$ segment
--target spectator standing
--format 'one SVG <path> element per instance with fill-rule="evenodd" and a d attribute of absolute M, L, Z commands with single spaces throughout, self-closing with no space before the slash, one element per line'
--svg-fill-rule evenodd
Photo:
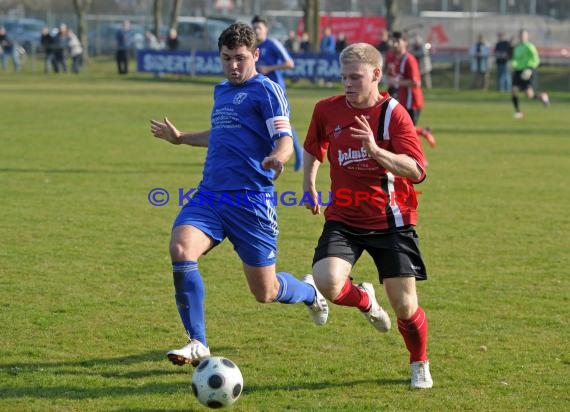
<path fill-rule="evenodd" d="M 538 52 L 535 46 L 529 40 L 529 35 L 527 30 L 524 29 L 519 32 L 519 43 L 513 48 L 512 65 L 513 70 L 512 79 L 512 87 L 511 92 L 513 105 L 515 109 L 514 117 L 518 119 L 522 118 L 524 114 L 520 111 L 518 93 L 520 90 L 524 90 L 527 98 L 540 100 L 545 106 L 549 106 L 550 100 L 546 92 L 536 93 L 533 86 L 533 82 L 536 70 L 540 64 L 540 60 Z"/>
<path fill-rule="evenodd" d="M 326 54 L 332 54 L 336 53 L 336 39 L 332 32 L 331 27 L 325 27 L 323 36 L 320 42 L 320 52 Z"/>
<path fill-rule="evenodd" d="M 79 73 L 83 63 L 83 48 L 76 34 L 72 30 L 66 29 L 67 47 L 69 51 L 71 59 L 71 71 L 76 74 Z"/>
<path fill-rule="evenodd" d="M 54 60 L 53 68 L 55 73 L 63 72 L 67 72 L 66 53 L 67 41 L 66 37 L 67 25 L 62 23 L 59 27 L 54 37 L 53 50 L 54 56 Z"/>
<path fill-rule="evenodd" d="M 348 46 L 348 42 L 347 42 L 345 33 L 344 32 L 340 32 L 338 35 L 338 37 L 335 44 L 335 49 L 336 53 L 340 53 L 342 50 Z"/>
<path fill-rule="evenodd" d="M 382 37 L 380 42 L 377 47 L 378 51 L 382 54 L 383 59 L 386 59 L 386 53 L 390 51 L 391 47 L 390 46 L 390 38 L 388 30 L 383 30 L 382 33 Z"/>
<path fill-rule="evenodd" d="M 128 74 L 128 66 L 129 54 L 128 56 L 130 41 L 130 23 L 128 20 L 124 20 L 121 27 L 116 33 L 116 42 L 117 48 L 116 55 L 116 59 L 118 74 L 123 75 Z"/>
<path fill-rule="evenodd" d="M 506 39 L 504 33 L 499 32 L 497 36 L 497 42 L 495 45 L 494 51 L 497 74 L 497 89 L 501 92 L 508 92 L 511 87 L 511 80 L 508 67 L 508 63 L 512 55 L 512 47 L 511 42 Z"/>
<path fill-rule="evenodd" d="M 2 69 L 5 70 L 7 69 L 7 61 L 10 56 L 12 60 L 15 72 L 20 72 L 20 61 L 19 57 L 18 44 L 10 39 L 6 30 L 3 26 L 0 29 L 0 49 L 2 60 Z"/>
<path fill-rule="evenodd" d="M 295 31 L 291 30 L 290 32 L 289 30 L 288 36 L 284 44 L 285 47 L 289 53 L 298 53 L 300 49 L 300 43 L 297 35 Z"/>
<path fill-rule="evenodd" d="M 432 89 L 432 81 L 431 76 L 432 66 L 430 52 L 430 45 L 422 40 L 424 39 L 420 35 L 416 35 L 410 47 L 410 51 L 414 56 L 418 62 L 424 88 L 428 89 Z"/>
<path fill-rule="evenodd" d="M 301 38 L 300 44 L 299 46 L 300 52 L 304 53 L 308 53 L 311 52 L 311 45 L 310 38 L 308 32 L 303 32 Z"/>
<path fill-rule="evenodd" d="M 175 28 L 171 28 L 167 37 L 166 42 L 166 46 L 167 50 L 172 51 L 178 50 L 180 46 L 180 42 L 178 36 L 177 31 Z"/>
<path fill-rule="evenodd" d="M 160 43 L 157 38 L 152 31 L 146 29 L 145 34 L 145 43 L 144 47 L 147 49 L 154 50 L 160 50 L 161 46 Z"/>
<path fill-rule="evenodd" d="M 47 26 L 42 29 L 40 41 L 41 46 L 44 53 L 44 73 L 49 73 L 53 69 L 54 59 L 53 48 L 54 40 L 50 32 L 49 27 Z"/>
<path fill-rule="evenodd" d="M 474 75 L 472 84 L 472 88 L 486 90 L 488 89 L 489 75 L 489 65 L 490 49 L 484 39 L 484 35 L 479 34 L 476 42 L 470 47 L 469 54 L 471 58 L 471 71 Z"/>

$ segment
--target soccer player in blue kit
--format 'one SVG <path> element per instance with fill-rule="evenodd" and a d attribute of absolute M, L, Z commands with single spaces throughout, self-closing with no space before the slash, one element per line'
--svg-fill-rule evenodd
<path fill-rule="evenodd" d="M 190 364 L 197 365 L 202 359 L 211 356 L 206 336 L 204 305 L 205 289 L 197 260 L 228 237 L 242 261 L 248 287 L 259 303 L 278 302 L 288 304 L 301 302 L 305 303 L 314 322 L 320 326 L 326 322 L 328 314 L 327 302 L 315 287 L 311 274 L 299 280 L 287 272 L 276 272 L 277 237 L 278 233 L 275 207 L 272 199 L 274 188 L 273 181 L 279 177 L 293 151 L 288 102 L 281 87 L 263 75 L 257 73 L 255 66 L 259 56 L 255 31 L 245 23 L 234 23 L 223 31 L 218 42 L 221 62 L 226 79 L 215 86 L 210 129 L 202 132 L 181 132 L 166 117 L 163 121 L 151 120 L 151 134 L 174 144 L 184 144 L 208 148 L 201 182 L 190 200 L 181 209 L 173 224 L 170 245 L 176 302 L 180 317 L 189 338 L 188 344 L 179 349 L 169 351 L 167 355 L 171 362 L 178 365 Z"/>
<path fill-rule="evenodd" d="M 255 16 L 252 20 L 252 26 L 257 36 L 259 52 L 259 58 L 256 66 L 258 72 L 268 77 L 273 81 L 280 85 L 284 92 L 286 87 L 282 70 L 292 69 L 295 65 L 292 58 L 282 43 L 275 38 L 268 36 L 269 26 L 267 20 L 259 16 Z M 294 128 L 292 127 L 294 149 L 295 153 L 295 163 L 294 168 L 297 172 L 302 166 L 303 150 L 299 142 L 298 136 Z"/>

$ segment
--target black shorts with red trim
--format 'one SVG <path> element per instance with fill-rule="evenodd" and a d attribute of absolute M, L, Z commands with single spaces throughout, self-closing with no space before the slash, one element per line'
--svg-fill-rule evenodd
<path fill-rule="evenodd" d="M 367 251 L 374 261 L 378 271 L 379 281 L 383 284 L 383 279 L 398 277 L 414 277 L 418 280 L 427 280 L 427 272 L 419 248 L 419 238 L 412 224 L 401 228 L 386 230 L 372 230 L 352 227 L 336 221 L 326 221 L 314 254 L 313 265 L 320 260 L 329 257 L 337 257 L 349 262 L 353 267 L 364 251 Z"/>

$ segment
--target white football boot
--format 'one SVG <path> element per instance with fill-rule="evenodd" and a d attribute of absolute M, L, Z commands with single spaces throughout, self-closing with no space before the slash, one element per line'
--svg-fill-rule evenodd
<path fill-rule="evenodd" d="M 205 346 L 198 340 L 192 339 L 188 344 L 181 348 L 172 350 L 167 353 L 167 356 L 173 364 L 178 365 L 192 364 L 193 366 L 197 366 L 202 360 L 210 356 L 210 352 L 209 348 Z"/>
<path fill-rule="evenodd" d="M 315 289 L 316 295 L 315 302 L 311 305 L 307 306 L 309 313 L 314 323 L 319 326 L 323 325 L 327 322 L 328 316 L 328 304 L 325 298 L 319 291 L 314 282 L 313 276 L 310 274 L 304 276 L 302 280 L 310 285 Z"/>
<path fill-rule="evenodd" d="M 364 291 L 368 294 L 371 305 L 370 309 L 366 312 L 362 312 L 365 318 L 380 332 L 384 333 L 389 331 L 391 327 L 391 322 L 389 317 L 387 313 L 379 304 L 375 296 L 374 288 L 372 284 L 365 282 L 358 285 L 357 287 Z"/>
<path fill-rule="evenodd" d="M 421 362 L 417 361 L 410 364 L 411 370 L 411 388 L 416 389 L 428 389 L 433 387 L 433 381 L 430 372 L 429 365 L 429 361 L 425 361 Z"/>

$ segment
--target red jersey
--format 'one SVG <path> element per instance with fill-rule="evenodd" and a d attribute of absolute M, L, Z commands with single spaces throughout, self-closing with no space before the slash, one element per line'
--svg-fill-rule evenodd
<path fill-rule="evenodd" d="M 395 62 L 396 75 L 400 75 L 400 80 L 412 80 L 418 84 L 414 87 L 408 87 L 400 86 L 398 90 L 398 100 L 407 110 L 414 109 L 419 109 L 423 108 L 424 102 L 423 93 L 421 87 L 421 76 L 418 63 L 415 57 L 411 53 L 406 52 L 398 59 Z"/>
<path fill-rule="evenodd" d="M 415 128 L 406 110 L 386 93 L 382 93 L 380 102 L 375 106 L 365 109 L 352 108 L 346 100 L 344 95 L 336 96 L 319 101 L 315 107 L 304 145 L 306 151 L 323 163 L 326 154 L 330 164 L 331 192 L 331 202 L 325 210 L 325 220 L 334 220 L 356 227 L 377 230 L 382 230 L 417 224 L 417 198 L 411 179 L 393 175 L 382 167 L 368 155 L 360 140 L 352 138 L 349 128 L 355 125 L 355 116 L 365 115 L 374 133 L 378 146 L 393 153 L 408 155 L 416 161 L 423 172 L 418 184 L 425 178 L 425 161 L 422 147 L 417 137 Z M 322 199 L 326 202 L 327 197 L 323 195 Z"/>

